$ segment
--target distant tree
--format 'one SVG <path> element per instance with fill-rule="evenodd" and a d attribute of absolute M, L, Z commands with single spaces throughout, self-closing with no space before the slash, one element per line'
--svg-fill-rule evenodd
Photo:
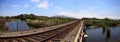
<path fill-rule="evenodd" d="M 112 19 L 105 17 L 104 20 L 108 21 Z"/>
<path fill-rule="evenodd" d="M 6 19 L 10 19 L 10 17 L 9 16 L 5 16 Z"/>
<path fill-rule="evenodd" d="M 22 14 L 21 14 L 17 16 L 19 18 L 17 19 L 24 20 L 25 20 L 25 16 Z"/>
<path fill-rule="evenodd" d="M 29 19 L 35 19 L 35 15 L 31 13 L 29 17 L 31 18 Z"/>
<path fill-rule="evenodd" d="M 99 19 L 95 17 L 91 18 L 94 20 L 98 20 Z"/>

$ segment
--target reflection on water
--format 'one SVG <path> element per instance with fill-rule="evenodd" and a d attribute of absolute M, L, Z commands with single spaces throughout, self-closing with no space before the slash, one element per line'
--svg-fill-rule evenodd
<path fill-rule="evenodd" d="M 22 20 L 18 21 L 14 21 L 6 22 L 6 26 L 8 27 L 9 31 L 17 31 L 20 30 L 18 31 L 23 30 L 29 30 L 30 29 L 28 25 L 27 25 L 25 21 L 20 21 Z"/>
<path fill-rule="evenodd" d="M 102 28 L 103 34 L 105 33 L 105 29 L 107 28 L 104 27 Z"/>
<path fill-rule="evenodd" d="M 85 38 L 84 42 L 112 42 L 112 41 L 120 38 L 120 26 L 116 26 L 118 27 L 110 27 L 100 28 L 86 29 L 86 33 L 88 36 L 88 38 Z"/>
<path fill-rule="evenodd" d="M 110 29 L 106 29 L 106 42 L 110 42 L 110 39 L 111 33 Z"/>
<path fill-rule="evenodd" d="M 102 30 L 103 34 L 107 35 L 106 36 L 106 42 L 110 42 L 111 30 L 109 28 L 105 27 L 103 27 Z"/>

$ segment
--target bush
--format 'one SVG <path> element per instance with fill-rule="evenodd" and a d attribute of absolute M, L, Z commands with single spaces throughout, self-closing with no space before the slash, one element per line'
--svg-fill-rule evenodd
<path fill-rule="evenodd" d="M 34 28 L 40 28 L 48 26 L 48 25 L 41 23 L 28 23 L 28 25 Z"/>
<path fill-rule="evenodd" d="M 114 20 L 106 18 L 104 19 L 99 19 L 95 20 L 97 19 L 93 19 L 89 18 L 91 19 L 87 18 L 85 21 L 85 25 L 87 28 L 91 26 L 101 27 L 106 26 L 118 26 L 120 23 L 120 21 L 118 20 Z"/>

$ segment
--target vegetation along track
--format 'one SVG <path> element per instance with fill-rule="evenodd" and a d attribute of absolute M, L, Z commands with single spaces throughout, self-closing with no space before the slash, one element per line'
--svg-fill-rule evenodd
<path fill-rule="evenodd" d="M 66 37 L 64 36 L 69 32 L 77 25 L 78 25 L 79 21 L 77 21 L 77 22 L 69 24 L 69 25 L 64 26 L 57 29 L 52 30 L 44 32 L 37 34 L 29 35 L 20 37 L 16 37 L 6 38 L 0 38 L 0 42 L 48 42 L 52 39 L 55 39 L 56 36 L 58 39 L 58 35 L 59 37 L 58 41 L 57 39 L 58 42 L 60 38 Z M 56 40 L 53 40 L 53 42 L 55 41 L 55 42 L 57 41 Z"/>

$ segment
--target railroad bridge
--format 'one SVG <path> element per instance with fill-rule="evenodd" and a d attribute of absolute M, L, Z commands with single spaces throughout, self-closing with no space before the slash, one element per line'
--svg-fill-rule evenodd
<path fill-rule="evenodd" d="M 25 31 L 10 32 L 4 33 L 0 33 L 0 42 L 82 42 L 83 36 L 84 35 L 83 28 L 84 30 L 83 24 L 83 20 L 76 20 L 78 21 L 74 21 L 67 23 L 62 24 L 49 27 L 39 28 L 41 29 L 36 29 Z"/>

